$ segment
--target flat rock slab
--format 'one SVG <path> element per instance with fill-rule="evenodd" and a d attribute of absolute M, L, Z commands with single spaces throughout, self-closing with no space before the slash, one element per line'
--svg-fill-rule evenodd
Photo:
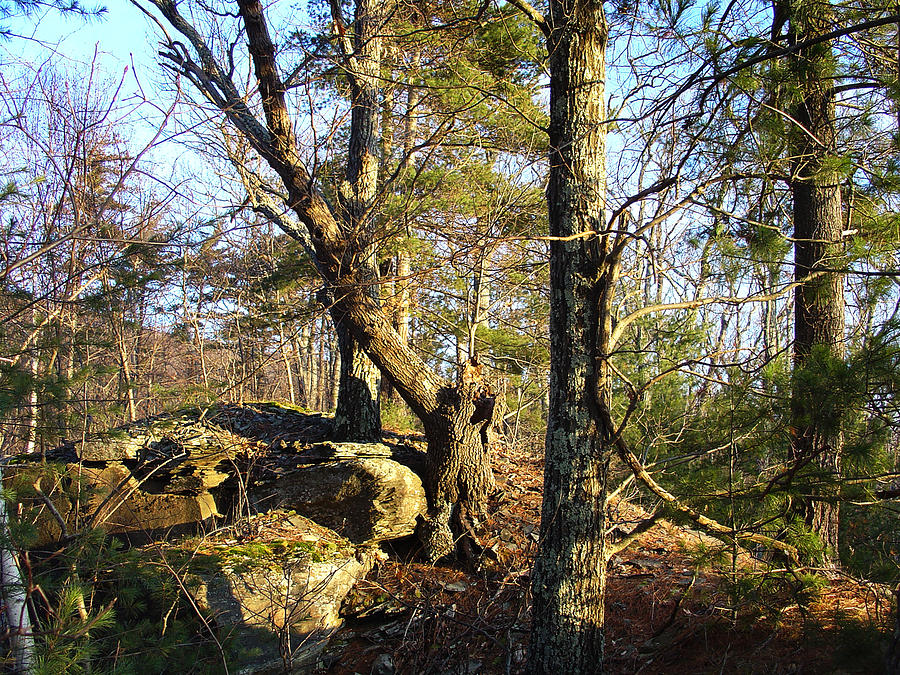
<path fill-rule="evenodd" d="M 274 443 L 267 459 L 268 463 L 265 468 L 271 468 L 309 464 L 346 459 L 361 458 L 379 458 L 390 459 L 409 468 L 421 478 L 425 475 L 427 459 L 425 452 L 403 443 L 389 445 L 382 443 L 368 443 L 327 441 L 314 443 L 293 442 L 281 440 Z"/>
<path fill-rule="evenodd" d="M 102 468 L 81 467 L 82 474 L 93 488 L 86 511 L 93 520 L 94 525 L 101 527 L 109 533 L 142 533 L 153 534 L 171 528 L 200 522 L 218 515 L 214 498 L 208 492 L 192 495 L 148 493 L 141 488 L 141 484 L 127 467 L 116 463 L 111 463 Z"/>
<path fill-rule="evenodd" d="M 88 462 L 101 462 L 130 460 L 140 462 L 149 462 L 169 460 L 194 454 L 204 455 L 221 454 L 224 460 L 245 442 L 240 437 L 208 420 L 198 411 L 187 411 L 180 414 L 167 414 L 147 419 L 101 433 L 90 434 L 84 441 L 75 443 L 75 451 L 80 460 Z"/>

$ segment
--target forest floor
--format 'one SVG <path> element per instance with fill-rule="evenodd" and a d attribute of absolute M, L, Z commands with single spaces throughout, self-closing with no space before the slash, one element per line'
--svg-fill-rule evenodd
<path fill-rule="evenodd" d="M 882 673 L 883 653 L 893 624 L 891 592 L 886 587 L 848 578 L 766 570 L 746 553 L 739 556 L 735 570 L 718 541 L 663 521 L 610 561 L 606 606 L 607 637 L 605 673 L 761 673 Z M 359 585 L 347 610 L 348 621 L 333 640 L 321 673 L 340 675 L 379 673 L 522 673 L 527 651 L 530 616 L 529 574 L 537 546 L 542 485 L 542 459 L 539 447 L 530 452 L 500 448 L 493 459 L 498 488 L 481 540 L 485 547 L 482 566 L 475 574 L 449 563 L 423 564 L 411 542 L 407 548 L 400 546 Z M 611 506 L 610 517 L 627 533 L 643 514 L 640 507 L 622 499 Z"/>

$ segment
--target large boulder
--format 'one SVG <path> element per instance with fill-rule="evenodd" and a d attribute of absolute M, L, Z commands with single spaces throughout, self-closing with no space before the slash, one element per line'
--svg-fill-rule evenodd
<path fill-rule="evenodd" d="M 37 464 L 14 466 L 6 470 L 5 483 L 14 490 L 20 503 L 29 508 L 23 511 L 23 519 L 33 524 L 36 531 L 35 546 L 43 546 L 86 527 L 97 527 L 111 534 L 123 534 L 139 544 L 159 535 L 189 531 L 196 524 L 219 515 L 213 496 L 207 491 L 191 494 L 151 493 L 142 489 L 142 484 L 127 467 L 117 462 L 111 462 L 99 467 L 76 465 L 45 465 Z"/>
<path fill-rule="evenodd" d="M 280 512 L 258 517 L 268 523 L 259 529 L 262 533 L 247 543 L 207 540 L 201 549 L 188 551 L 186 586 L 197 606 L 211 617 L 219 638 L 226 648 L 231 672 L 251 673 L 274 672 L 310 672 L 333 633 L 343 624 L 339 612 L 342 602 L 356 582 L 367 574 L 378 556 L 373 549 L 359 548 L 331 531 L 295 514 Z M 276 534 L 290 532 L 290 539 L 279 539 Z"/>
<path fill-rule="evenodd" d="M 135 542 L 173 530 L 179 534 L 222 512 L 245 512 L 248 501 L 257 512 L 288 508 L 334 530 L 354 543 L 380 542 L 414 534 L 418 517 L 428 510 L 421 478 L 425 454 L 400 444 L 303 442 L 304 432 L 319 438 L 323 424 L 321 416 L 313 416 L 304 428 L 302 413 L 266 403 L 248 408 L 229 406 L 207 415 L 197 409 L 158 416 L 64 446 L 46 455 L 53 462 L 29 461 L 10 466 L 3 483 L 15 489 L 26 509 L 23 515 L 38 527 L 38 545 L 45 545 L 86 526 L 104 527 L 108 533 L 126 535 Z M 286 424 L 281 435 L 266 425 L 278 423 Z"/>
<path fill-rule="evenodd" d="M 293 510 L 329 528 L 354 543 L 370 543 L 400 538 L 414 534 L 418 517 L 427 512 L 427 503 L 421 478 L 409 468 L 391 459 L 394 449 L 382 444 L 338 443 L 322 443 L 311 447 L 305 452 L 286 458 L 277 469 L 250 487 L 251 500 L 258 510 L 283 509 Z M 308 463 L 314 457 L 318 463 Z"/>

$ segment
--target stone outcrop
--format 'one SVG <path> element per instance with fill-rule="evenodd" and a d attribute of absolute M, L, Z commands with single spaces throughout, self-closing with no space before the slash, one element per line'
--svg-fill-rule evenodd
<path fill-rule="evenodd" d="M 278 514 L 283 519 L 281 530 L 288 529 L 292 535 L 288 540 L 261 536 L 249 544 L 239 545 L 206 541 L 202 549 L 190 552 L 186 585 L 198 607 L 210 617 L 229 655 L 229 667 L 232 672 L 310 672 L 332 634 L 342 623 L 339 613 L 342 601 L 356 582 L 367 574 L 376 558 L 375 550 L 356 547 L 335 533 L 298 515 Z"/>
<path fill-rule="evenodd" d="M 90 434 L 85 440 L 74 444 L 78 459 L 88 462 L 123 461 L 131 460 L 139 462 L 156 463 L 167 461 L 174 466 L 187 457 L 202 455 L 208 456 L 210 461 L 227 459 L 243 442 L 239 436 L 206 420 L 202 412 L 189 410 L 178 414 L 167 414 L 140 421 L 127 426 L 100 433 Z"/>
<path fill-rule="evenodd" d="M 13 464 L 7 471 L 6 484 L 14 487 L 38 533 L 36 545 L 44 546 L 86 527 L 101 527 L 109 533 L 125 535 L 137 543 L 171 530 L 182 533 L 196 524 L 237 511 L 246 514 L 248 503 L 256 513 L 288 508 L 330 528 L 354 543 L 372 543 L 404 537 L 415 532 L 417 516 L 426 513 L 427 506 L 421 478 L 410 466 L 422 470 L 425 454 L 402 445 L 318 442 L 303 443 L 304 432 L 317 439 L 322 436 L 322 416 L 305 414 L 274 404 L 258 404 L 254 407 L 230 406 L 207 413 L 191 410 L 146 420 L 65 446 L 48 454 L 49 463 L 37 462 Z"/>
<path fill-rule="evenodd" d="M 278 471 L 250 487 L 251 500 L 260 511 L 276 508 L 290 509 L 334 530 L 354 543 L 370 543 L 400 538 L 414 533 L 418 516 L 426 514 L 427 504 L 421 479 L 409 468 L 391 459 L 393 450 L 384 444 L 322 443 L 314 446 L 279 467 Z M 309 463 L 314 456 L 318 462 Z"/>
<path fill-rule="evenodd" d="M 382 554 L 377 543 L 413 534 L 427 507 L 421 474 L 425 454 L 405 445 L 324 442 L 329 420 L 270 403 L 164 415 L 71 443 L 41 457 L 21 457 L 4 468 L 4 485 L 17 492 L 20 520 L 33 523 L 38 537 L 35 546 L 51 548 L 92 527 L 127 537 L 132 544 L 155 543 L 142 549 L 149 558 L 178 573 L 195 609 L 201 609 L 223 648 L 230 673 L 308 672 L 315 667 L 332 633 L 341 626 L 340 606 L 355 583 L 367 573 Z M 189 532 L 205 521 L 213 522 L 222 535 L 193 540 L 192 546 L 164 542 L 172 535 Z M 257 513 L 223 529 L 233 514 Z"/>

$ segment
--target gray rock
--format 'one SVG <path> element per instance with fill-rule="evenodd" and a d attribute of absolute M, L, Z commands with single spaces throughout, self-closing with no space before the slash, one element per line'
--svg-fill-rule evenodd
<path fill-rule="evenodd" d="M 212 616 L 221 639 L 230 647 L 229 664 L 235 671 L 244 673 L 281 672 L 307 672 L 319 659 L 331 636 L 342 624 L 339 611 L 342 601 L 355 583 L 370 570 L 374 557 L 322 527 L 294 516 L 294 539 L 286 541 L 255 542 L 239 546 L 224 544 L 193 553 L 186 584 L 198 607 Z"/>
<path fill-rule="evenodd" d="M 181 531 L 218 513 L 219 507 L 229 514 L 245 494 L 233 486 L 250 483 L 249 499 L 260 512 L 281 508 L 293 510 L 335 530 L 355 543 L 378 542 L 413 535 L 418 517 L 426 512 L 425 492 L 418 474 L 406 464 L 416 466 L 424 461 L 424 454 L 411 448 L 374 443 L 345 443 L 323 442 L 303 446 L 298 439 L 273 441 L 265 450 L 252 438 L 279 420 L 297 426 L 306 416 L 271 405 L 253 408 L 228 407 L 206 416 L 196 409 L 143 420 L 103 434 L 93 434 L 83 442 L 66 445 L 48 454 L 48 458 L 67 463 L 64 470 L 48 468 L 48 464 L 21 465 L 9 475 L 22 474 L 26 490 L 18 492 L 25 505 L 35 507 L 26 514 L 39 527 L 39 545 L 56 540 L 64 533 L 59 521 L 66 522 L 66 532 L 86 524 L 102 525 L 108 532 L 136 536 L 176 527 Z M 30 487 L 43 472 L 49 474 L 42 490 L 61 517 L 57 518 Z M 253 450 L 262 451 L 253 457 L 249 476 L 246 461 L 239 476 L 239 466 Z"/>
<path fill-rule="evenodd" d="M 276 477 L 251 488 L 250 497 L 260 511 L 276 508 L 293 510 L 333 530 L 355 543 L 376 542 L 400 538 L 415 533 L 417 516 L 426 513 L 427 507 L 425 492 L 421 480 L 412 470 L 384 456 L 346 454 L 344 459 L 289 468 Z M 343 446 L 351 444 L 331 444 Z"/>
<path fill-rule="evenodd" d="M 94 526 L 101 527 L 110 533 L 150 533 L 178 526 L 197 523 L 218 515 L 215 500 L 208 491 L 193 495 L 167 494 L 153 494 L 142 490 L 140 481 L 122 464 L 111 463 L 103 468 L 81 467 L 81 474 L 93 489 L 85 511 Z"/>
<path fill-rule="evenodd" d="M 241 439 L 232 433 L 203 419 L 199 413 L 191 411 L 180 414 L 161 415 L 108 431 L 89 435 L 85 441 L 76 443 L 75 450 L 80 461 L 101 462 L 128 460 L 175 465 L 191 456 L 216 455 L 219 461 L 227 460 L 235 448 L 242 443 Z"/>
<path fill-rule="evenodd" d="M 451 582 L 443 586 L 444 590 L 450 592 L 457 593 L 466 591 L 469 587 L 463 582 Z"/>

